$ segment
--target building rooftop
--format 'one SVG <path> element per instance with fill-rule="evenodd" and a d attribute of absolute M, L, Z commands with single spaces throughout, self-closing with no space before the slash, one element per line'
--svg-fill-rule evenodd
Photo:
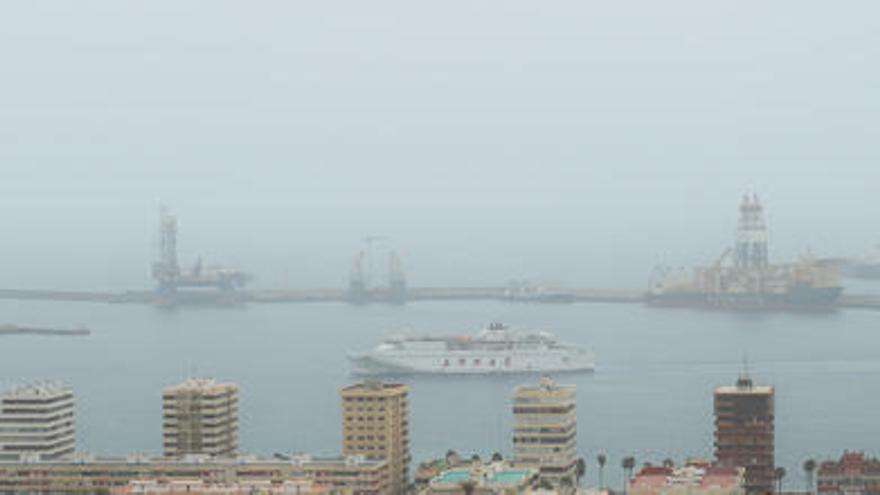
<path fill-rule="evenodd" d="M 774 394 L 774 386 L 764 386 L 760 385 L 748 387 L 734 386 L 722 386 L 716 387 L 715 392 L 716 394 L 727 395 L 749 395 L 747 394 L 761 395 Z"/>
<path fill-rule="evenodd" d="M 734 385 L 722 386 L 716 387 L 715 392 L 717 394 L 732 395 L 745 395 L 750 394 L 761 395 L 772 394 L 774 390 L 773 386 L 755 385 L 747 370 L 746 369 L 738 378 Z"/>
<path fill-rule="evenodd" d="M 163 391 L 165 393 L 170 393 L 188 391 L 206 391 L 231 388 L 239 388 L 233 383 L 226 383 L 220 382 L 213 378 L 189 378 L 186 381 L 166 387 Z"/>
<path fill-rule="evenodd" d="M 126 456 L 97 456 L 86 453 L 78 453 L 66 459 L 45 460 L 35 456 L 29 456 L 19 460 L 0 460 L 0 467 L 25 464 L 32 465 L 58 466 L 63 465 L 113 465 L 148 464 L 170 466 L 189 466 L 193 465 L 218 466 L 253 465 L 293 465 L 298 466 L 325 465 L 355 467 L 364 467 L 379 466 L 388 462 L 380 459 L 369 459 L 362 456 L 328 456 L 322 457 L 299 454 L 289 455 L 277 455 L 273 457 L 261 457 L 254 455 L 244 455 L 228 458 L 197 454 L 192 454 L 177 458 L 139 454 L 130 454 Z"/>
<path fill-rule="evenodd" d="M 371 392 L 391 392 L 395 393 L 408 390 L 408 386 L 406 384 L 398 383 L 386 383 L 374 380 L 370 380 L 364 382 L 350 385 L 342 389 L 342 393 Z"/>
<path fill-rule="evenodd" d="M 573 393 L 576 389 L 576 385 L 562 385 L 555 383 L 550 377 L 545 377 L 537 384 L 528 384 L 517 386 L 514 391 L 515 394 L 525 394 L 550 393 L 557 392 L 565 394 Z"/>
<path fill-rule="evenodd" d="M 65 394 L 71 393 L 72 389 L 68 386 L 60 382 L 45 381 L 47 382 L 37 382 L 26 385 L 14 386 L 9 390 L 0 394 L 0 399 L 29 399 L 50 398 Z"/>
<path fill-rule="evenodd" d="M 133 480 L 125 487 L 114 490 L 110 493 L 125 495 L 129 494 L 138 495 L 156 494 L 169 495 L 183 494 L 190 495 L 250 495 L 256 493 L 267 495 L 277 494 L 282 495 L 325 495 L 333 492 L 333 486 L 317 484 L 309 480 L 285 480 L 279 483 L 274 483 L 268 480 L 212 483 L 196 479 L 190 480 L 173 480 L 169 481 L 151 480 Z"/>
<path fill-rule="evenodd" d="M 642 468 L 630 482 L 631 492 L 641 495 L 660 493 L 671 487 L 690 487 L 702 489 L 732 489 L 742 485 L 744 477 L 744 470 L 740 468 L 731 468 L 711 466 L 704 462 L 695 461 L 679 467 L 649 466 Z"/>

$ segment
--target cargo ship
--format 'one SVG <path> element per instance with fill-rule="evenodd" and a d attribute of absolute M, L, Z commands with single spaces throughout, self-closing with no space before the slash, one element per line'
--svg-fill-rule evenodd
<path fill-rule="evenodd" d="M 649 305 L 660 306 L 739 310 L 833 310 L 842 291 L 837 268 L 807 255 L 792 263 L 770 264 L 768 260 L 768 237 L 763 208 L 756 195 L 746 195 L 740 206 L 740 215 L 734 247 L 726 249 L 713 265 L 691 269 L 663 267 L 657 267 L 651 277 L 649 290 L 645 299 Z"/>

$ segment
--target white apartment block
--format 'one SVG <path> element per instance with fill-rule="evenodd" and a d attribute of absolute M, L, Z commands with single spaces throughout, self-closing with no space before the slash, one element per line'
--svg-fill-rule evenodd
<path fill-rule="evenodd" d="M 75 447 L 75 430 L 74 399 L 72 390 L 67 386 L 57 383 L 44 382 L 14 388 L 0 395 L 0 460 L 15 460 L 23 458 L 61 459 L 74 453 Z"/>

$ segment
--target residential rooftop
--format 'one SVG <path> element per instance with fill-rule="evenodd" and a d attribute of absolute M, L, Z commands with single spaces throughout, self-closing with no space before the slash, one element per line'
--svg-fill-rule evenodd
<path fill-rule="evenodd" d="M 662 492 L 665 488 L 678 487 L 690 487 L 704 489 L 735 489 L 741 486 L 744 478 L 744 470 L 740 468 L 733 468 L 713 466 L 706 461 L 690 461 L 681 467 L 653 466 L 643 467 L 633 478 L 630 483 L 630 492 L 642 495 Z"/>
<path fill-rule="evenodd" d="M 213 378 L 189 378 L 186 381 L 163 388 L 163 393 L 171 393 L 187 391 L 205 391 L 230 388 L 239 388 L 233 383 L 228 383 L 220 382 Z"/>
<path fill-rule="evenodd" d="M 24 456 L 19 460 L 6 460 L 0 459 L 0 466 L 19 465 L 107 465 L 146 464 L 176 466 L 195 465 L 224 465 L 224 466 L 269 464 L 274 465 L 316 465 L 320 464 L 338 466 L 364 466 L 381 465 L 387 461 L 376 459 L 369 459 L 361 455 L 345 456 L 315 456 L 303 454 L 277 454 L 272 457 L 262 457 L 254 455 L 240 455 L 236 457 L 214 457 L 202 454 L 190 454 L 177 458 L 135 453 L 124 456 L 98 456 L 87 453 L 79 452 L 65 459 L 47 460 L 41 459 L 37 456 Z"/>
<path fill-rule="evenodd" d="M 378 392 L 382 391 L 389 392 L 396 392 L 402 390 L 407 390 L 408 388 L 406 384 L 398 383 L 386 383 L 373 380 L 363 382 L 354 384 L 347 386 L 342 389 L 342 393 L 373 392 Z"/>
<path fill-rule="evenodd" d="M 537 384 L 528 384 L 517 386 L 515 389 L 515 394 L 547 393 L 552 392 L 573 393 L 576 389 L 576 385 L 562 385 L 555 383 L 550 377 L 545 377 Z"/>
<path fill-rule="evenodd" d="M 0 399 L 32 399 L 49 398 L 73 392 L 71 388 L 62 382 L 50 381 L 44 382 L 36 382 L 26 385 L 15 386 L 0 395 Z"/>
<path fill-rule="evenodd" d="M 767 386 L 757 385 L 749 387 L 743 387 L 732 385 L 734 386 L 720 386 L 715 388 L 715 393 L 725 395 L 746 395 L 750 394 L 761 395 L 766 395 L 774 393 L 774 386 Z"/>

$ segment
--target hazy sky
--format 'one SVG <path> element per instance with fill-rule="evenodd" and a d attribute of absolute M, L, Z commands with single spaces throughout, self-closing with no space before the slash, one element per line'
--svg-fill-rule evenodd
<path fill-rule="evenodd" d="M 114 288 L 146 286 L 155 245 L 156 204 L 164 200 L 181 218 L 181 257 L 191 262 L 197 254 L 252 270 L 262 285 L 309 285 L 344 285 L 351 256 L 365 234 L 387 234 L 404 257 L 413 284 L 493 284 L 517 276 L 533 276 L 569 285 L 643 286 L 655 261 L 683 264 L 710 262 L 731 239 L 740 194 L 756 189 L 769 207 L 774 258 L 789 258 L 810 245 L 820 254 L 858 254 L 880 239 L 876 220 L 880 207 L 880 5 L 875 1 L 588 1 L 456 0 L 434 1 L 194 1 L 4 1 L 0 11 L 0 285 Z"/>

